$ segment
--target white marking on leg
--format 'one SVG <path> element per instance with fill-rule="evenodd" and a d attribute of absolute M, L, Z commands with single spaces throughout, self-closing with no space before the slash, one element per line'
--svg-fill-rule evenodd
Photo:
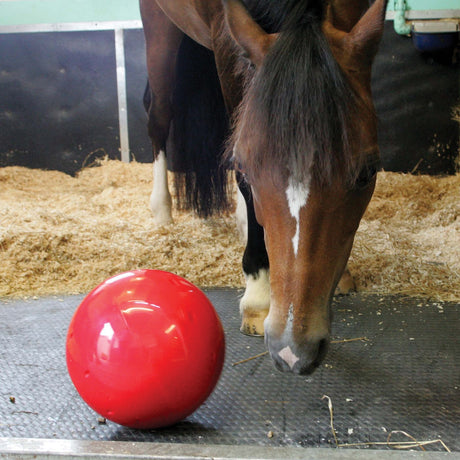
<path fill-rule="evenodd" d="M 300 236 L 300 210 L 306 205 L 310 190 L 310 177 L 303 183 L 295 181 L 291 177 L 289 180 L 288 186 L 286 190 L 286 195 L 291 215 L 296 219 L 296 231 L 292 240 L 293 248 L 295 256 L 297 256 Z"/>
<path fill-rule="evenodd" d="M 237 205 L 235 214 L 236 218 L 237 228 L 243 243 L 246 244 L 248 236 L 247 211 L 247 207 L 246 202 L 240 190 L 238 188 L 237 197 Z"/>
<path fill-rule="evenodd" d="M 240 302 L 240 308 L 241 314 L 247 308 L 253 309 L 268 310 L 270 305 L 270 293 L 269 270 L 265 269 L 260 269 L 257 275 L 245 275 L 246 279 L 246 290 Z"/>
<path fill-rule="evenodd" d="M 150 207 L 154 215 L 155 222 L 159 225 L 164 225 L 172 223 L 172 201 L 168 186 L 168 179 L 167 164 L 165 152 L 161 150 L 153 164 L 153 188 L 150 199 Z"/>

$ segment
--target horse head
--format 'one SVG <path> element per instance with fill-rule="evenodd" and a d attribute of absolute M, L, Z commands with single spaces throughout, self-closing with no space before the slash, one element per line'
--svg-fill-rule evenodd
<path fill-rule="evenodd" d="M 338 8 L 323 6 L 321 1 L 293 2 L 282 30 L 275 34 L 268 34 L 254 21 L 240 0 L 224 0 L 226 21 L 234 41 L 249 62 L 244 97 L 235 120 L 232 140 L 235 164 L 239 165 L 251 189 L 257 220 L 263 228 L 270 265 L 270 310 L 264 324 L 266 344 L 278 369 L 303 374 L 311 373 L 324 358 L 330 341 L 331 321 L 330 305 L 335 289 L 347 263 L 356 231 L 374 190 L 379 153 L 377 143 L 377 123 L 372 102 L 370 82 L 371 68 L 383 31 L 386 1 L 378 0 L 365 12 L 352 12 L 356 19 L 349 30 L 339 29 Z"/>

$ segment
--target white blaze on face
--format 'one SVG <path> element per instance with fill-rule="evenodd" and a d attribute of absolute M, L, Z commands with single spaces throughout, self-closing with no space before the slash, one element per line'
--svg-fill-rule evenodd
<path fill-rule="evenodd" d="M 278 354 L 289 366 L 292 371 L 295 365 L 300 359 L 295 355 L 290 346 L 286 346 L 286 347 L 280 350 Z M 285 330 L 283 334 L 283 337 L 286 342 L 292 341 L 293 325 L 294 319 L 293 304 L 291 304 L 289 308 L 287 320 Z"/>
<path fill-rule="evenodd" d="M 289 178 L 288 186 L 286 190 L 286 195 L 291 215 L 296 219 L 296 231 L 294 236 L 292 239 L 293 248 L 295 256 L 297 256 L 300 236 L 300 211 L 306 204 L 308 199 L 310 188 L 310 178 L 306 179 L 304 183 L 297 182 L 291 178 Z"/>

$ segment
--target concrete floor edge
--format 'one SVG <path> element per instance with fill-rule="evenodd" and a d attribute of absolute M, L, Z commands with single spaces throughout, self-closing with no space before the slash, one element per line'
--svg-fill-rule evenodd
<path fill-rule="evenodd" d="M 460 452 L 435 452 L 384 450 L 335 448 L 312 448 L 217 445 L 178 444 L 142 442 L 98 441 L 86 441 L 51 439 L 13 438 L 0 438 L 0 458 L 25 459 L 93 459 L 112 458 L 116 459 L 191 460 L 231 460 L 235 459 L 248 460 L 270 460 L 274 459 L 299 460 L 319 460 L 328 459 L 335 460 L 412 459 L 447 459 L 460 460 Z"/>

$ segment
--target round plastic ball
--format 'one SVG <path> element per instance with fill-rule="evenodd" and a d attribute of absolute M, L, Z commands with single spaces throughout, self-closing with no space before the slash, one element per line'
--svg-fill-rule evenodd
<path fill-rule="evenodd" d="M 130 427 L 145 429 L 169 426 L 185 418 L 197 409 L 212 392 L 219 378 L 224 361 L 225 343 L 223 328 L 215 309 L 202 291 L 184 279 L 171 273 L 153 270 L 135 270 L 110 278 L 95 288 L 82 302 L 72 318 L 68 332 L 66 346 L 67 367 L 72 381 L 83 400 L 100 415 L 116 423 Z"/>

